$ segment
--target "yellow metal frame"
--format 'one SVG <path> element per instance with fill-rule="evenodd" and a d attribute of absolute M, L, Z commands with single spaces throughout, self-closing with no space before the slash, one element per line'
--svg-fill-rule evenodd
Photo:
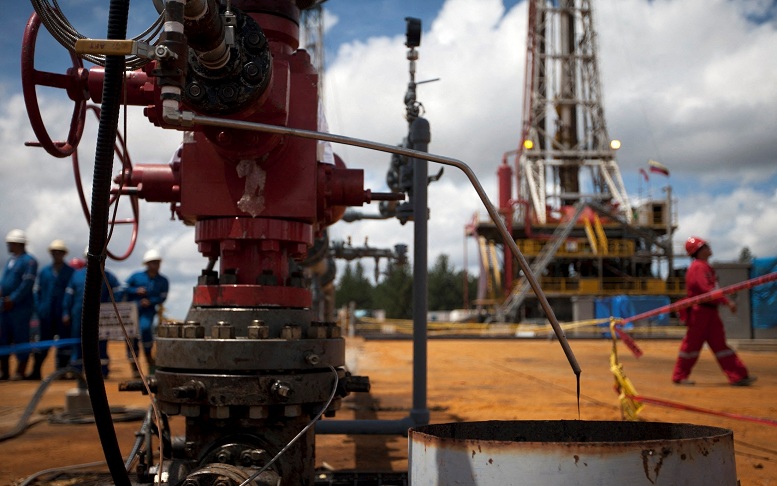
<path fill-rule="evenodd" d="M 685 295 L 684 280 L 679 278 L 672 278 L 665 280 L 654 278 L 574 278 L 552 277 L 541 277 L 539 281 L 544 291 L 549 294 L 564 295 L 663 295 L 671 297 L 681 297 Z M 520 282 L 516 280 L 516 285 Z"/>
<path fill-rule="evenodd" d="M 597 238 L 594 230 L 592 228 L 591 239 L 599 242 L 596 248 L 589 241 L 573 240 L 575 245 L 566 244 L 561 246 L 555 255 L 561 257 L 590 258 L 599 257 L 598 250 L 603 256 L 612 257 L 629 257 L 634 256 L 635 252 L 634 242 L 630 240 L 610 240 L 605 237 L 603 239 Z M 539 255 L 544 245 L 550 242 L 534 239 L 523 239 L 515 241 L 524 256 L 529 257 L 534 257 Z"/>

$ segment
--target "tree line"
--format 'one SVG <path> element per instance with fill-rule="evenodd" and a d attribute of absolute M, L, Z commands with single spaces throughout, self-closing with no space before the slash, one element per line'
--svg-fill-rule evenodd
<path fill-rule="evenodd" d="M 410 264 L 400 265 L 390 264 L 384 274 L 384 278 L 375 285 L 366 277 L 363 265 L 357 261 L 353 266 L 348 263 L 342 276 L 336 286 L 335 302 L 338 308 L 354 302 L 357 309 L 374 310 L 383 309 L 387 318 L 408 319 L 412 318 L 413 271 Z M 434 264 L 428 271 L 427 281 L 428 289 L 428 311 L 461 309 L 466 306 L 464 293 L 465 270 L 457 270 L 451 266 L 448 255 L 440 254 Z M 477 290 L 477 276 L 467 275 L 468 299 L 474 300 Z"/>

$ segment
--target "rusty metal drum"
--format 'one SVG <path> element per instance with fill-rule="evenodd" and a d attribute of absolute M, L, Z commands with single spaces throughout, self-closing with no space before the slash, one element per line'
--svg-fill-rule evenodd
<path fill-rule="evenodd" d="M 733 435 L 732 430 L 690 424 L 562 420 L 558 421 L 494 421 L 435 424 L 412 428 L 409 432 L 409 475 L 412 486 L 443 485 L 544 485 L 598 485 L 658 486 L 663 485 L 737 485 Z"/>

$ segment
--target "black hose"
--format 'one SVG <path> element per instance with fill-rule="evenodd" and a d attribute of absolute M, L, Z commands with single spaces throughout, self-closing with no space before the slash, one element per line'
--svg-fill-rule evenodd
<path fill-rule="evenodd" d="M 106 56 L 101 111 L 96 146 L 91 207 L 91 219 L 82 320 L 82 344 L 84 368 L 96 425 L 106 460 L 114 482 L 117 486 L 131 486 L 118 443 L 109 406 L 102 373 L 99 349 L 99 312 L 103 275 L 104 254 L 107 242 L 110 189 L 112 181 L 112 169 L 125 64 L 124 56 Z M 111 40 L 122 40 L 126 38 L 129 0 L 111 0 L 108 19 L 107 38 Z"/>
<path fill-rule="evenodd" d="M 16 426 L 10 431 L 0 435 L 0 442 L 16 437 L 26 430 L 31 425 L 30 419 L 44 393 L 52 381 L 56 380 L 68 373 L 74 373 L 79 381 L 83 384 L 83 378 L 78 370 L 71 367 L 67 367 L 56 371 L 42 381 L 37 390 L 25 409 Z"/>
<path fill-rule="evenodd" d="M 48 418 L 49 423 L 60 425 L 76 425 L 91 424 L 95 422 L 93 414 L 91 410 L 83 410 L 85 411 L 67 412 L 69 411 L 51 413 Z M 112 419 L 114 423 L 142 420 L 146 413 L 143 409 L 135 408 L 130 408 L 123 406 L 114 406 L 110 408 Z"/>
<path fill-rule="evenodd" d="M 150 427 L 153 415 L 153 407 L 149 407 L 145 415 L 144 421 L 136 434 L 136 440 L 125 462 L 125 469 L 129 470 L 133 461 L 138 454 L 145 439 L 146 432 Z"/>

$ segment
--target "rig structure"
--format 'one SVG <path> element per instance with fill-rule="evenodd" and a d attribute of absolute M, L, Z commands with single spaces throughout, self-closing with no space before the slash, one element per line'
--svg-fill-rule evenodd
<path fill-rule="evenodd" d="M 524 91 L 523 126 L 519 149 L 506 153 L 498 170 L 498 205 L 516 243 L 527 258 L 560 319 L 568 321 L 582 316 L 574 302 L 586 299 L 592 308 L 592 298 L 602 295 L 655 295 L 678 297 L 683 295 L 683 280 L 673 275 L 672 235 L 676 227 L 670 186 L 666 190 L 666 199 L 633 203 L 626 192 L 615 157 L 620 141 L 610 139 L 605 120 L 597 58 L 596 35 L 591 0 L 531 0 L 528 5 L 529 19 Z M 499 238 L 491 221 L 481 221 L 477 215 L 466 227 L 467 234 L 476 238 L 480 249 L 481 283 L 477 304 L 493 310 L 496 319 L 515 321 L 542 316 L 526 281 L 513 265 L 512 256 L 505 250 L 500 264 L 498 256 Z M 668 278 L 659 277 L 661 267 L 667 271 Z M 508 162 L 514 156 L 514 169 Z"/>

